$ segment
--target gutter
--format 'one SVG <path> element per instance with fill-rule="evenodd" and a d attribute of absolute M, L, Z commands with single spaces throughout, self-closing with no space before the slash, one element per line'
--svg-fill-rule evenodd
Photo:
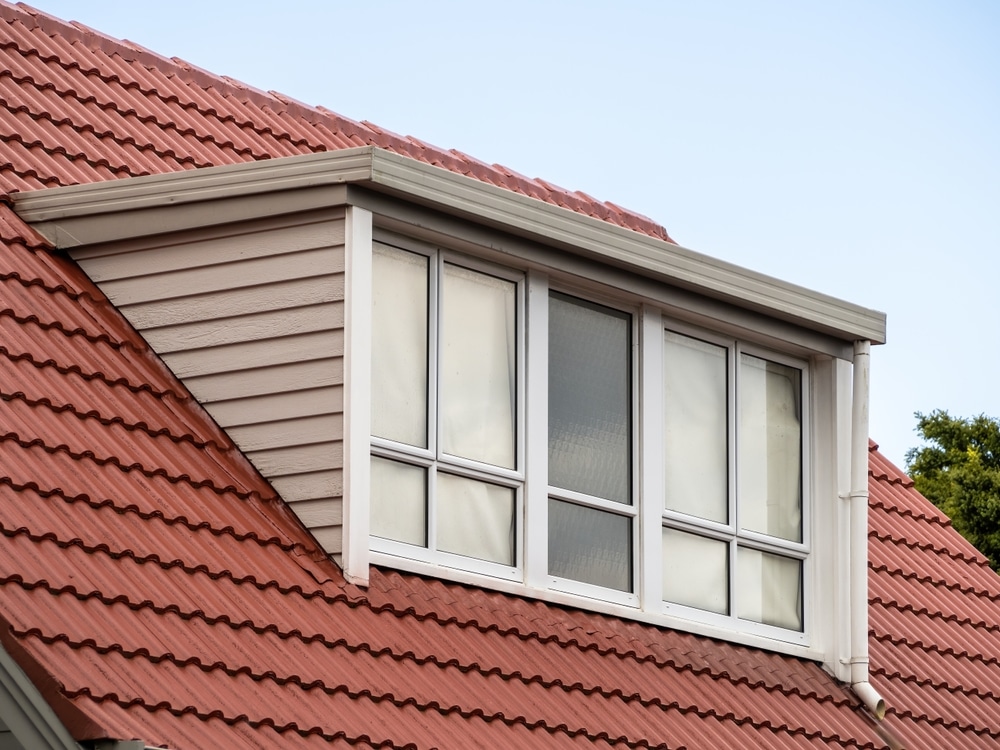
<path fill-rule="evenodd" d="M 869 681 L 868 620 L 868 518 L 869 492 L 868 488 L 869 440 L 870 340 L 857 340 L 854 345 L 852 409 L 850 514 L 850 685 L 855 694 L 878 720 L 883 719 L 886 711 L 885 702 Z"/>
<path fill-rule="evenodd" d="M 347 186 L 355 185 L 625 269 L 704 296 L 777 318 L 846 341 L 865 339 L 877 343 L 885 342 L 885 315 L 595 218 L 425 163 L 371 146 L 187 171 L 16 193 L 12 196 L 16 213 L 55 246 L 63 250 L 298 212 L 323 209 L 347 203 Z"/>

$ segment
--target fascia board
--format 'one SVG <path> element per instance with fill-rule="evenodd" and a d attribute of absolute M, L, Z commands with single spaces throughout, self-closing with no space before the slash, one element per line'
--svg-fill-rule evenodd
<path fill-rule="evenodd" d="M 81 750 L 74 740 L 35 686 L 6 650 L 0 645 L 0 710 L 8 727 L 23 746 L 43 750 Z"/>
<path fill-rule="evenodd" d="M 772 315 L 846 340 L 863 339 L 885 343 L 885 315 L 616 225 L 371 146 L 337 151 L 117 181 L 21 193 L 14 196 L 17 213 L 56 246 L 65 248 L 316 208 L 343 200 L 343 194 L 330 188 L 349 183 L 359 184 L 638 272 L 702 294 Z"/>
<path fill-rule="evenodd" d="M 428 205 L 447 208 L 472 218 L 578 252 L 582 250 L 598 259 L 658 277 L 673 284 L 742 306 L 752 308 L 839 335 L 885 343 L 885 318 L 884 314 L 681 247 L 581 214 L 387 152 L 377 152 L 371 181 L 381 188 Z"/>

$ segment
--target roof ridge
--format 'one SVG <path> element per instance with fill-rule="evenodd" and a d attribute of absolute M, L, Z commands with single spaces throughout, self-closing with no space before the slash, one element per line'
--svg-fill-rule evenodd
<path fill-rule="evenodd" d="M 11 477 L 0 475 L 0 485 L 5 485 L 17 492 L 33 492 L 45 500 L 55 496 L 68 503 L 82 502 L 94 509 L 111 508 L 118 513 L 132 513 L 145 520 L 159 520 L 168 526 L 181 525 L 194 532 L 204 530 L 217 537 L 228 535 L 241 542 L 252 541 L 261 546 L 274 545 L 286 551 L 299 549 L 310 554 L 315 551 L 300 541 L 284 541 L 276 535 L 265 539 L 255 531 L 238 532 L 230 525 L 218 529 L 206 520 L 195 524 L 185 516 L 168 516 L 159 510 L 151 511 L 142 511 L 135 504 L 121 505 L 111 498 L 96 500 L 86 493 L 71 495 L 61 488 L 43 489 L 33 482 L 23 484 L 14 481 Z"/>

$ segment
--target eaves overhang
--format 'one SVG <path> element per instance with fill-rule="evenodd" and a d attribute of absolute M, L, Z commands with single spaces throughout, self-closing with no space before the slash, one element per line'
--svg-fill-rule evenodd
<path fill-rule="evenodd" d="M 673 285 L 849 341 L 861 339 L 884 344 L 886 328 L 885 314 L 750 270 L 595 218 L 375 147 L 344 150 L 106 182 L 18 193 L 13 196 L 17 213 L 55 246 L 65 249 L 321 208 L 346 202 L 346 185 L 356 184 L 669 283 Z"/>

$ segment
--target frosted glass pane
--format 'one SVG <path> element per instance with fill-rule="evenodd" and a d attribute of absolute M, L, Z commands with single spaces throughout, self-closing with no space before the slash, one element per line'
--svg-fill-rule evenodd
<path fill-rule="evenodd" d="M 802 615 L 802 564 L 799 560 L 741 547 L 737 551 L 737 594 L 738 616 L 744 619 L 798 631 L 803 630 Z"/>
<path fill-rule="evenodd" d="M 509 565 L 514 565 L 514 524 L 515 490 L 457 476 L 442 473 L 437 475 L 437 548 L 447 552 Z"/>
<path fill-rule="evenodd" d="M 371 474 L 370 533 L 374 536 L 426 547 L 426 482 L 424 469 L 399 462 L 373 456 L 371 460 Z"/>
<path fill-rule="evenodd" d="M 728 543 L 668 528 L 662 528 L 662 578 L 663 600 L 723 614 L 729 613 L 729 598 Z"/>
<path fill-rule="evenodd" d="M 664 372 L 665 508 L 724 523 L 728 517 L 727 376 L 727 348 L 665 331 Z"/>
<path fill-rule="evenodd" d="M 801 373 L 798 369 L 743 354 L 741 358 L 739 378 L 740 417 L 738 470 L 740 524 L 744 528 L 795 541 L 801 541 L 801 490 L 802 458 L 801 415 Z"/>
<path fill-rule="evenodd" d="M 549 317 L 549 484 L 623 503 L 631 503 L 630 484 L 631 387 L 630 318 L 627 314 L 560 295 L 550 296 Z"/>
<path fill-rule="evenodd" d="M 443 285 L 440 400 L 442 448 L 446 453 L 514 469 L 515 445 L 516 373 L 516 284 L 446 263 Z"/>
<path fill-rule="evenodd" d="M 420 447 L 427 447 L 427 421 L 428 259 L 423 256 L 375 244 L 373 252 L 372 363 L 372 434 Z"/>
<path fill-rule="evenodd" d="M 631 553 L 631 520 L 626 517 L 553 499 L 549 499 L 549 574 L 626 592 L 632 592 Z"/>

